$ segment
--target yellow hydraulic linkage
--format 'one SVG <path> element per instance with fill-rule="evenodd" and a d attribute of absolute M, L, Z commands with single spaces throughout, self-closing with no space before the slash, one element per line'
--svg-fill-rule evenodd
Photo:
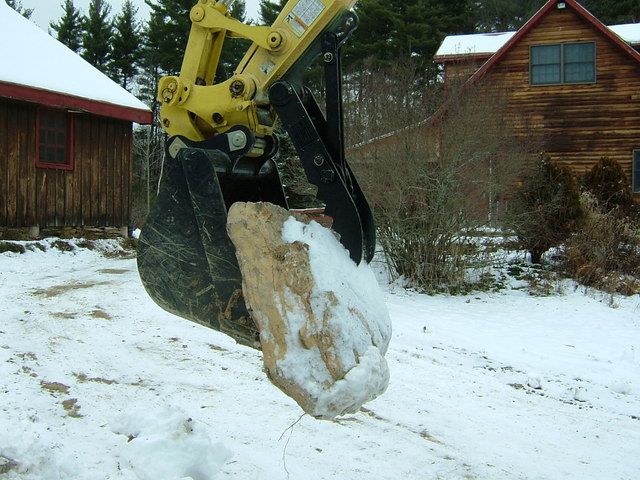
<path fill-rule="evenodd" d="M 202 140 L 224 132 L 234 126 L 242 125 L 247 127 L 259 137 L 272 135 L 276 116 L 270 107 L 268 91 L 273 82 L 284 77 L 301 58 L 320 34 L 333 24 L 338 24 L 357 0 L 301 0 L 288 2 L 271 27 L 247 25 L 230 17 L 228 8 L 234 0 L 217 1 L 201 0 L 190 12 L 192 25 L 179 76 L 163 77 L 159 83 L 158 100 L 162 102 L 161 117 L 162 126 L 171 135 L 182 135 L 192 140 Z M 248 39 L 254 42 L 240 62 L 232 78 L 215 84 L 215 73 L 226 37 L 239 37 Z M 251 152 L 255 155 L 263 152 Z"/>

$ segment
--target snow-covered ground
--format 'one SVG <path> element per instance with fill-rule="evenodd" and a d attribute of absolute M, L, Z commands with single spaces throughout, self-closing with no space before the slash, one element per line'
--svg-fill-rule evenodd
<path fill-rule="evenodd" d="M 49 242 L 44 250 L 0 254 L 0 479 L 105 479 L 319 479 L 640 479 L 640 301 L 637 297 L 606 299 L 567 287 L 563 296 L 535 297 L 520 289 L 456 297 L 419 295 L 398 289 L 384 289 L 394 331 L 387 357 L 392 377 L 387 391 L 356 414 L 328 422 L 301 415 L 299 407 L 266 379 L 259 352 L 238 345 L 223 335 L 164 312 L 149 299 L 140 284 L 134 259 L 121 256 L 112 242 L 102 241 L 98 250 L 59 251 Z"/>

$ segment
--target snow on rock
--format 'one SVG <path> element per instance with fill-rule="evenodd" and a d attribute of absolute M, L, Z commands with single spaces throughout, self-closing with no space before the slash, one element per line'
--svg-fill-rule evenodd
<path fill-rule="evenodd" d="M 133 411 L 119 416 L 111 422 L 111 429 L 114 433 L 124 435 L 129 439 L 122 447 L 122 457 L 127 465 L 140 480 L 174 480 L 186 478 L 193 480 L 212 480 L 221 467 L 231 456 L 231 452 L 221 443 L 213 443 L 205 427 L 195 421 L 179 408 L 152 411 Z"/>
<path fill-rule="evenodd" d="M 265 366 L 272 382 L 297 401 L 304 411 L 318 418 L 332 419 L 339 415 L 357 411 L 363 404 L 384 392 L 390 378 L 385 356 L 391 334 L 390 320 L 384 300 L 372 271 L 365 262 L 355 265 L 332 231 L 313 221 L 304 224 L 284 209 L 265 203 L 235 203 L 230 210 L 227 227 L 230 236 L 235 245 L 242 274 L 245 300 L 260 331 Z"/>
<path fill-rule="evenodd" d="M 543 382 L 541 376 L 537 374 L 529 374 L 527 381 L 527 385 L 532 388 L 535 389 L 542 389 Z"/>

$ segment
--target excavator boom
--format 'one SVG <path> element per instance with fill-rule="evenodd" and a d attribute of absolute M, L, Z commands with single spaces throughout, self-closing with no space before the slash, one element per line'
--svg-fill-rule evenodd
<path fill-rule="evenodd" d="M 158 195 L 141 232 L 138 250 L 138 266 L 141 279 L 150 296 L 166 310 L 228 334 L 241 343 L 257 347 L 257 330 L 245 306 L 242 294 L 242 280 L 233 245 L 226 233 L 227 209 L 235 202 L 270 202 L 288 209 L 287 201 L 274 159 L 279 143 L 273 132 L 276 121 L 281 121 L 296 149 L 309 182 L 318 187 L 317 197 L 325 203 L 325 214 L 333 218 L 333 226 L 354 262 L 370 261 L 375 247 L 375 228 L 368 204 L 344 156 L 340 57 L 340 47 L 357 25 L 357 16 L 350 10 L 356 0 L 290 0 L 271 27 L 246 25 L 230 17 L 228 9 L 234 0 L 200 0 L 190 11 L 192 25 L 180 75 L 161 78 L 157 96 L 161 103 L 160 122 L 169 136 L 166 146 L 164 174 Z M 253 42 L 231 77 L 218 83 L 214 77 L 226 37 L 244 37 Z M 326 90 L 326 116 L 303 82 L 303 74 L 319 55 L 324 66 Z"/>

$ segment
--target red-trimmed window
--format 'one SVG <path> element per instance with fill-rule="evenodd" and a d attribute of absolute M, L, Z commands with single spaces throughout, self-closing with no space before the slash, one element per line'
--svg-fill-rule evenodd
<path fill-rule="evenodd" d="M 44 168 L 54 168 L 70 170 L 73 169 L 73 116 L 68 111 L 43 108 L 39 108 L 37 115 L 37 136 L 36 155 L 37 153 L 36 166 Z"/>

